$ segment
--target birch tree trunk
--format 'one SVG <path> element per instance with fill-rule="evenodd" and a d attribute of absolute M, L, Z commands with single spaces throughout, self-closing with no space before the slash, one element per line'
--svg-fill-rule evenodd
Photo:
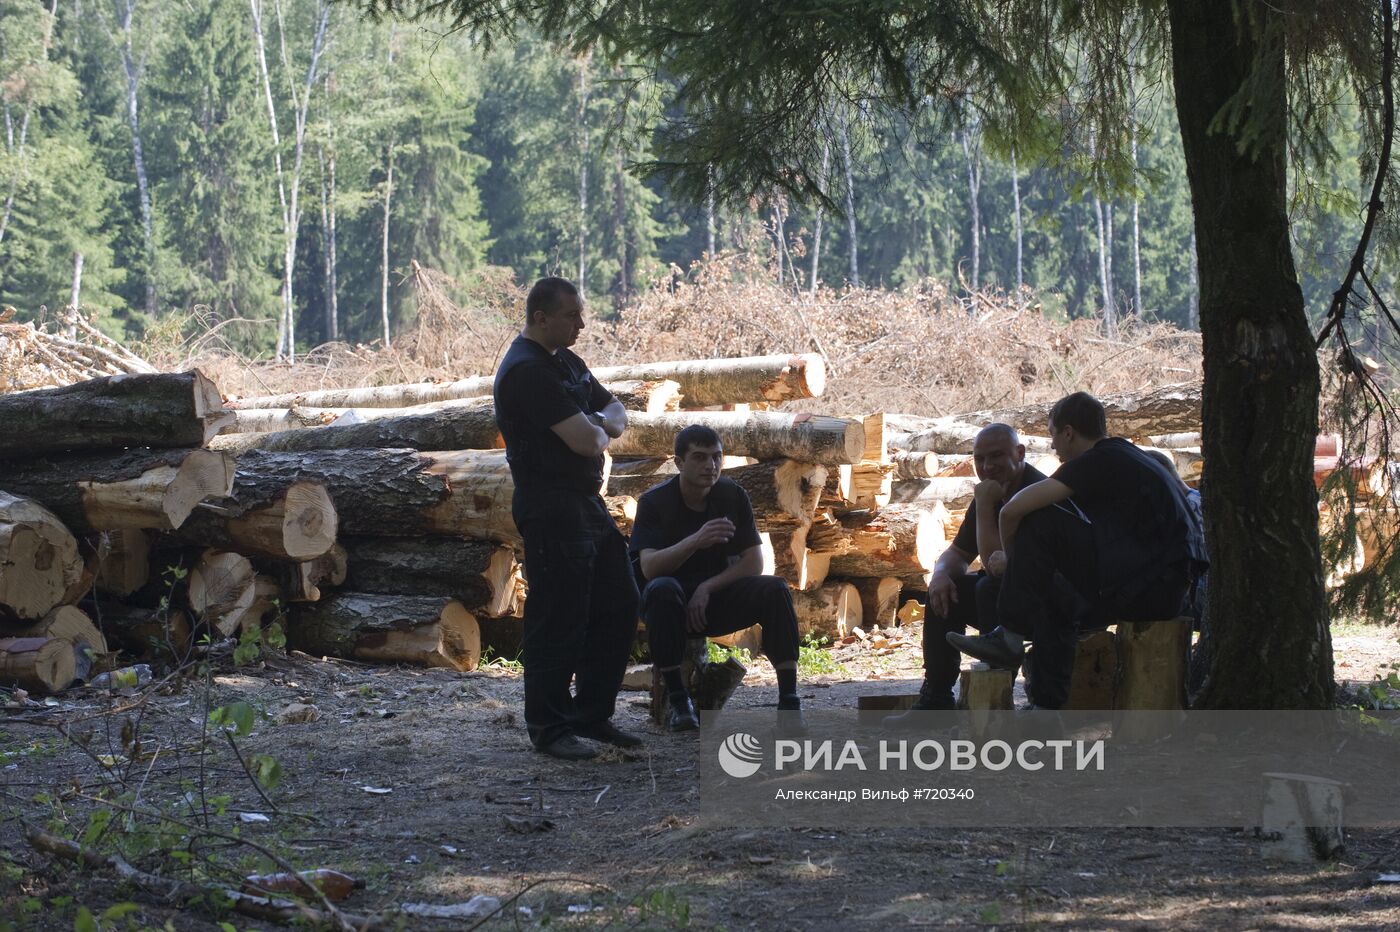
<path fill-rule="evenodd" d="M 1021 199 L 1019 189 L 1019 181 L 1016 154 L 1014 146 L 1010 152 L 1014 213 L 1016 272 L 1016 287 L 1018 296 L 1023 287 L 1023 235 L 1021 211 Z"/>
<path fill-rule="evenodd" d="M 139 120 L 138 92 L 140 79 L 144 72 L 146 57 L 144 52 L 138 64 L 133 48 L 133 22 L 138 0 L 114 0 L 115 12 L 122 39 L 120 50 L 126 82 L 126 112 L 132 147 L 142 225 L 144 257 L 146 262 L 145 311 L 153 316 L 156 311 L 156 299 L 154 281 L 155 251 L 153 229 L 152 205 Z"/>
<path fill-rule="evenodd" d="M 388 145 L 386 173 L 382 213 L 381 236 L 381 315 L 383 338 L 385 349 L 391 346 L 390 323 L 390 314 L 388 297 L 389 285 L 389 229 L 393 183 L 394 157 L 395 139 L 391 137 Z"/>
<path fill-rule="evenodd" d="M 821 245 L 824 208 L 820 203 L 817 208 L 814 227 L 811 267 L 809 286 L 809 295 L 815 298 L 819 277 L 819 264 Z M 830 158 L 830 145 L 828 141 L 823 148 L 822 164 L 819 181 L 820 187 L 825 191 Z"/>
<path fill-rule="evenodd" d="M 975 292 L 979 289 L 980 269 L 980 215 L 979 194 L 981 175 L 980 138 L 976 146 L 969 144 L 969 132 L 965 129 L 959 134 L 967 165 L 969 189 L 969 202 L 971 218 L 971 248 L 972 252 L 970 290 Z"/>
<path fill-rule="evenodd" d="M 79 251 L 74 253 L 74 266 L 69 305 L 75 315 L 80 307 L 81 281 L 85 258 L 83 253 Z M 76 323 L 72 323 L 69 335 L 70 339 L 76 339 Z"/>
<path fill-rule="evenodd" d="M 29 124 L 33 109 L 33 97 L 26 99 L 25 107 L 20 126 L 17 145 L 12 142 L 12 130 L 7 126 L 7 147 L 18 161 L 24 158 Z M 3 242 L 11 216 L 21 174 L 16 172 L 5 201 L 3 209 L 0 213 L 0 242 Z M 42 47 L 44 60 L 47 60 L 52 41 L 53 29 L 56 18 L 57 0 L 51 0 Z M 7 102 L 6 113 L 7 124 L 10 122 Z"/>
<path fill-rule="evenodd" d="M 335 242 L 334 177 L 334 152 L 328 160 L 324 147 L 318 147 L 318 159 L 321 169 L 320 199 L 322 228 L 325 232 L 324 257 L 324 273 L 326 296 L 324 325 L 327 339 L 333 341 L 338 340 L 338 314 L 336 300 Z"/>
<path fill-rule="evenodd" d="M 1105 333 L 1111 339 L 1116 337 L 1116 314 L 1114 308 L 1107 263 L 1104 206 L 1097 193 L 1094 197 L 1093 204 L 1098 230 L 1099 273 L 1103 307 Z"/>
<path fill-rule="evenodd" d="M 716 209 L 714 191 L 714 170 L 712 164 L 708 169 L 708 180 L 705 204 L 706 218 L 707 256 L 713 258 L 716 252 Z"/>
<path fill-rule="evenodd" d="M 588 72 L 591 61 L 591 48 L 578 60 L 577 122 L 579 169 L 579 226 L 578 239 L 579 251 L 577 279 L 575 283 L 582 296 L 586 279 L 586 255 L 588 227 L 588 206 L 587 197 L 589 138 L 587 118 L 587 110 L 589 89 Z"/>
<path fill-rule="evenodd" d="M 859 287 L 860 283 L 858 260 L 857 230 L 856 226 L 853 177 L 848 125 L 844 119 L 841 128 L 841 135 L 845 181 L 849 252 L 849 280 L 852 287 Z"/>

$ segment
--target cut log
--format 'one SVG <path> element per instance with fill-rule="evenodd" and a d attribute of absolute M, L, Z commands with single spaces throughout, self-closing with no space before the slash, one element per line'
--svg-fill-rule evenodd
<path fill-rule="evenodd" d="M 853 474 L 854 466 L 850 464 L 842 464 L 828 467 L 827 479 L 819 499 L 819 506 L 839 512 L 853 509 Z"/>
<path fill-rule="evenodd" d="M 604 496 L 604 502 L 611 517 L 621 533 L 630 537 L 631 531 L 635 518 L 637 506 L 637 500 L 629 495 L 610 495 Z"/>
<path fill-rule="evenodd" d="M 861 602 L 863 625 L 890 628 L 895 627 L 900 595 L 903 587 L 899 579 L 894 577 L 852 579 L 852 583 L 856 588 Z"/>
<path fill-rule="evenodd" d="M 80 585 L 84 571 L 84 564 L 75 538 L 53 513 L 35 502 L 0 491 L 0 620 L 39 621 Z"/>
<path fill-rule="evenodd" d="M 1197 383 L 1179 383 L 1140 393 L 1126 393 L 1101 396 L 1098 400 L 1104 405 L 1109 435 L 1130 438 L 1146 438 L 1150 435 L 1196 431 L 1201 429 L 1201 385 Z M 1007 423 L 1021 431 L 1038 433 L 1046 429 L 1053 401 L 1013 408 L 956 415 L 958 420 L 968 424 Z"/>
<path fill-rule="evenodd" d="M 293 407 L 326 408 L 399 408 L 473 397 L 488 397 L 492 395 L 494 375 L 471 377 L 450 382 L 434 382 L 363 387 L 326 389 L 244 398 L 229 401 L 227 407 L 231 409 L 288 409 Z"/>
<path fill-rule="evenodd" d="M 474 615 L 454 599 L 438 597 L 413 597 L 343 592 L 315 603 L 295 604 L 288 634 L 290 646 L 311 654 L 379 662 L 402 663 L 467 671 L 475 669 L 480 659 L 481 647 L 480 628 Z"/>
<path fill-rule="evenodd" d="M 420 452 L 411 450 L 368 449 L 351 451 L 311 451 L 303 453 L 248 452 L 237 459 L 240 480 L 272 486 L 304 479 L 324 484 L 335 505 L 342 535 L 407 537 L 426 536 L 469 537 L 493 540 L 520 548 L 520 537 L 510 512 L 514 485 L 503 451 Z"/>
<path fill-rule="evenodd" d="M 327 426 L 343 414 L 356 409 L 339 408 L 335 409 L 294 407 L 286 409 L 230 409 L 232 417 L 222 428 L 220 435 L 270 433 Z M 375 409 L 399 411 L 403 409 Z"/>
<path fill-rule="evenodd" d="M 1118 663 L 1116 635 L 1110 631 L 1102 630 L 1080 635 L 1076 646 L 1069 694 L 1062 708 L 1068 711 L 1112 711 L 1117 704 Z M 1028 693 L 1034 692 L 1033 681 L 1036 669 L 1034 647 L 1027 651 L 1024 666 Z"/>
<path fill-rule="evenodd" d="M 180 661 L 188 655 L 191 644 L 191 626 L 185 610 L 172 608 L 159 609 L 127 605 L 109 601 L 89 601 L 82 602 L 82 607 L 101 628 L 105 636 L 125 650 L 143 657 L 160 655 Z"/>
<path fill-rule="evenodd" d="M 825 388 L 825 362 L 817 353 L 665 362 L 603 367 L 593 370 L 595 377 L 602 381 L 671 379 L 679 383 L 684 408 L 694 408 L 749 402 L 765 402 L 774 403 L 820 396 Z"/>
<path fill-rule="evenodd" d="M 863 417 L 862 422 L 865 432 L 865 444 L 861 458 L 862 462 L 881 464 L 887 464 L 891 462 L 887 439 L 887 424 L 885 415 L 881 412 Z"/>
<path fill-rule="evenodd" d="M 1121 622 L 1117 625 L 1118 679 L 1116 702 L 1119 712 L 1114 718 L 1113 739 L 1131 742 L 1156 741 L 1174 729 L 1186 705 L 1186 684 L 1193 619 L 1187 615 L 1175 619 L 1141 622 Z M 1178 713 L 1174 714 L 1136 714 L 1132 713 Z"/>
<path fill-rule="evenodd" d="M 327 552 L 335 542 L 339 524 L 337 511 L 325 486 L 315 481 L 301 480 L 285 482 L 279 477 L 268 478 L 254 473 L 239 472 L 230 497 L 219 505 L 207 504 L 198 507 L 178 532 L 179 538 L 196 544 L 237 550 L 247 555 L 296 561 L 311 560 Z"/>
<path fill-rule="evenodd" d="M 895 483 L 892 489 L 891 503 L 897 504 L 930 506 L 938 502 L 950 509 L 965 509 L 972 502 L 975 488 L 979 481 L 974 476 L 964 477 L 939 477 L 922 480 L 909 480 Z"/>
<path fill-rule="evenodd" d="M 844 581 L 833 581 L 809 591 L 793 591 L 792 595 L 798 621 L 799 635 L 827 639 L 833 642 L 845 637 L 852 629 L 861 625 L 863 618 L 859 594 L 854 585 Z"/>
<path fill-rule="evenodd" d="M 680 384 L 672 379 L 631 379 L 611 381 L 604 386 L 626 410 L 648 413 L 660 413 L 679 410 L 682 403 L 682 393 Z"/>
<path fill-rule="evenodd" d="M 938 472 L 940 461 L 938 454 L 931 452 L 919 452 L 904 450 L 896 450 L 890 458 L 895 467 L 894 480 L 926 479 L 932 477 Z"/>
<path fill-rule="evenodd" d="M 840 519 L 849 536 L 849 548 L 832 559 L 830 570 L 833 575 L 845 577 L 876 577 L 920 575 L 930 572 L 947 545 L 944 534 L 944 512 L 915 505 L 892 505 L 878 512 L 855 512 Z"/>
<path fill-rule="evenodd" d="M 994 668 L 987 663 L 975 662 L 960 672 L 957 708 L 970 711 L 1009 711 L 1013 709 L 1014 670 Z"/>
<path fill-rule="evenodd" d="M 75 659 L 72 645 L 60 638 L 46 637 L 0 638 L 0 686 L 18 686 L 34 694 L 45 695 L 66 689 L 75 680 Z"/>
<path fill-rule="evenodd" d="M 130 595 L 145 586 L 150 576 L 151 538 L 146 530 L 126 528 L 102 533 L 102 543 L 99 548 L 100 556 L 95 573 L 95 585 L 98 592 L 120 598 Z"/>
<path fill-rule="evenodd" d="M 993 422 L 977 419 L 979 415 L 960 415 L 950 418 L 931 419 L 918 431 L 906 434 L 891 434 L 889 442 L 897 448 L 917 452 L 934 452 L 940 455 L 970 455 L 975 438 L 986 425 Z M 1021 434 L 1020 439 L 1029 453 L 1046 453 L 1052 451 L 1049 438 L 1035 434 Z M 1043 422 L 1037 431 L 1046 429 Z"/>
<path fill-rule="evenodd" d="M 939 454 L 939 470 L 937 476 L 929 478 L 950 477 L 970 477 L 975 476 L 975 464 L 971 455 Z"/>
<path fill-rule="evenodd" d="M 810 551 L 805 544 L 807 528 L 800 526 L 785 528 L 776 528 L 763 532 L 768 535 L 771 546 L 772 569 L 765 571 L 785 579 L 793 589 L 810 590 L 822 585 L 829 570 L 831 556 Z"/>
<path fill-rule="evenodd" d="M 198 503 L 229 495 L 234 479 L 233 459 L 226 454 L 205 450 L 142 448 L 98 454 L 82 453 L 0 463 L 6 490 L 42 502 L 77 535 L 122 528 L 141 528 L 164 531 L 180 527 Z"/>
<path fill-rule="evenodd" d="M 851 473 L 849 499 L 851 506 L 856 509 L 878 510 L 891 502 L 893 466 L 889 464 L 865 461 L 851 466 Z"/>
<path fill-rule="evenodd" d="M 1298 864 L 1312 864 L 1337 858 L 1344 850 L 1344 784 L 1331 779 L 1294 773 L 1267 772 L 1262 775 L 1264 780 L 1260 825 L 1262 840 L 1259 853 L 1266 859 Z"/>
<path fill-rule="evenodd" d="M 55 608 L 39 622 L 14 632 L 15 636 L 23 638 L 57 638 L 71 645 L 74 657 L 74 679 L 86 680 L 94 662 L 99 656 L 108 653 L 108 647 L 105 637 L 83 610 L 71 605 L 63 605 Z"/>
<path fill-rule="evenodd" d="M 290 564 L 279 562 L 263 568 L 276 578 L 287 600 L 293 602 L 313 602 L 321 599 L 322 587 L 333 588 L 345 583 L 347 571 L 347 553 L 343 546 L 337 542 L 324 554 L 311 560 Z"/>
<path fill-rule="evenodd" d="M 271 433 L 224 435 L 211 442 L 211 447 L 241 454 L 253 449 L 283 452 L 380 448 L 407 448 L 432 451 L 503 449 L 504 443 L 496 424 L 494 406 L 449 408 L 351 424 L 336 423 L 313 430 L 298 429 Z"/>
<path fill-rule="evenodd" d="M 197 370 L 181 373 L 135 374 L 96 378 L 66 386 L 0 395 L 0 458 L 28 457 L 69 450 L 119 449 L 126 447 L 203 447 L 229 419 L 216 386 Z"/>
<path fill-rule="evenodd" d="M 189 573 L 188 588 L 189 603 L 197 618 L 226 637 L 233 636 L 252 608 L 257 597 L 256 584 L 257 576 L 249 560 L 240 554 L 226 551 L 210 550 L 204 553 Z"/>
<path fill-rule="evenodd" d="M 760 461 L 783 459 L 826 465 L 859 462 L 865 446 L 863 425 L 859 422 L 820 415 L 771 412 L 683 412 L 677 413 L 630 415 L 627 430 L 609 445 L 613 456 L 673 456 L 675 435 L 689 424 L 703 424 L 717 431 L 726 454 L 752 457 Z"/>
<path fill-rule="evenodd" d="M 475 614 L 496 616 L 509 613 L 514 597 L 515 555 L 511 548 L 486 541 L 437 538 L 403 539 L 348 537 L 341 541 L 347 553 L 346 587 L 357 592 L 419 596 L 443 596 L 455 599 Z"/>
<path fill-rule="evenodd" d="M 723 475 L 740 485 L 749 496 L 756 520 L 762 528 L 780 524 L 806 524 L 812 520 L 829 470 L 825 466 L 788 460 L 781 460 L 725 470 Z"/>

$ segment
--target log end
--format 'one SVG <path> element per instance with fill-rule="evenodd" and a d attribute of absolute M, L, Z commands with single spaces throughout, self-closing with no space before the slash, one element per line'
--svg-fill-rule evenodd
<path fill-rule="evenodd" d="M 818 397 L 824 394 L 826 383 L 826 362 L 820 354 L 796 354 L 790 366 L 796 376 L 796 380 L 804 397 Z"/>
<path fill-rule="evenodd" d="M 232 491 L 235 472 L 234 458 L 228 453 L 205 449 L 191 451 L 180 464 L 162 496 L 162 508 L 173 530 L 181 527 L 195 507 L 204 500 L 228 497 Z"/>
<path fill-rule="evenodd" d="M 313 482 L 299 481 L 291 484 L 286 491 L 283 519 L 283 541 L 288 558 L 300 561 L 312 560 L 328 552 L 334 544 L 338 531 L 338 515 L 330 496 L 323 485 Z"/>

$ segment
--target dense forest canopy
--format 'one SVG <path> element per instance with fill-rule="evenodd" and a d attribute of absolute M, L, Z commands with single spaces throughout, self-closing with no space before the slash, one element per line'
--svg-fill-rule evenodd
<path fill-rule="evenodd" d="M 77 300 L 109 330 L 134 335 L 156 321 L 206 306 L 215 320 L 257 321 L 226 329 L 239 350 L 271 354 L 290 336 L 299 351 L 332 339 L 366 342 L 399 332 L 413 314 L 412 294 L 400 284 L 413 259 L 465 282 L 486 265 L 507 267 L 522 281 L 552 271 L 580 279 L 599 310 L 614 306 L 714 249 L 758 250 L 796 288 L 817 277 L 826 284 L 910 288 L 932 278 L 961 293 L 973 288 L 1031 288 L 1047 314 L 1074 318 L 1114 313 L 1198 326 L 1192 216 L 1170 82 L 1139 74 L 1135 183 L 1106 190 L 1084 165 L 1007 145 L 973 119 L 953 126 L 932 111 L 880 120 L 855 106 L 819 147 L 843 216 L 773 194 L 736 202 L 699 202 L 674 192 L 663 175 L 641 177 L 628 169 L 655 159 L 653 127 L 675 114 L 682 84 L 595 53 L 558 46 L 527 30 L 487 49 L 442 22 L 369 21 L 354 7 L 317 1 L 119 0 L 84 9 L 52 0 L 2 0 L 0 7 L 0 96 L 5 126 L 0 175 L 0 299 L 30 316 Z M 1359 160 L 1362 113 L 1354 110 L 1327 138 L 1339 155 L 1324 169 L 1299 162 L 1290 181 L 1292 232 L 1308 314 L 1320 318 L 1346 262 L 1367 180 Z M 1382 289 L 1393 287 L 1396 265 L 1379 268 Z"/>

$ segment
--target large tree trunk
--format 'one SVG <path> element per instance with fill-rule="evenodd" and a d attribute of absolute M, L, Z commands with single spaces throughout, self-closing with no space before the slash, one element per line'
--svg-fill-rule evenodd
<path fill-rule="evenodd" d="M 1282 35 L 1285 12 L 1261 3 L 1251 4 L 1247 16 L 1212 0 L 1170 0 L 1175 93 L 1195 217 L 1201 287 L 1200 307 L 1204 349 L 1203 438 L 1206 467 L 1203 508 L 1212 567 L 1208 609 L 1216 645 L 1210 675 L 1196 703 L 1205 708 L 1330 708 L 1333 694 L 1333 660 L 1318 541 L 1317 495 L 1311 480 L 1320 384 L 1314 347 L 1291 254 L 1287 206 L 1287 84 Z M 1237 94 L 1248 94 L 1247 144 L 1220 111 Z"/>
<path fill-rule="evenodd" d="M 65 599 L 82 576 L 85 568 L 75 538 L 51 512 L 35 502 L 0 491 L 0 620 L 38 621 Z"/>
<path fill-rule="evenodd" d="M 0 457 L 28 457 L 67 450 L 117 449 L 140 446 L 163 448 L 204 446 L 231 416 L 223 408 L 217 387 L 197 370 L 182 373 L 140 374 L 101 377 L 61 387 L 0 395 Z"/>
<path fill-rule="evenodd" d="M 80 534 L 128 528 L 164 531 L 181 527 L 198 503 L 227 496 L 233 489 L 234 461 L 228 454 L 202 449 L 153 450 L 145 447 L 121 451 L 74 454 L 0 463 L 0 487 L 40 502 L 56 514 L 73 532 Z"/>
<path fill-rule="evenodd" d="M 458 407 L 352 424 L 335 424 L 311 430 L 299 429 L 268 433 L 224 435 L 211 441 L 212 448 L 243 453 L 253 449 L 285 452 L 319 450 L 383 448 L 408 448 L 424 450 L 502 449 L 504 445 L 497 427 L 493 407 Z"/>
<path fill-rule="evenodd" d="M 675 435 L 688 424 L 697 423 L 709 426 L 719 434 L 725 453 L 762 460 L 789 459 L 826 465 L 860 462 L 864 449 L 864 428 L 861 422 L 818 415 L 771 412 L 696 412 L 651 415 L 635 414 L 630 416 L 627 430 L 610 444 L 609 450 L 615 456 L 667 456 L 673 453 Z"/>
<path fill-rule="evenodd" d="M 480 629 L 475 617 L 458 601 L 444 597 L 414 597 L 352 593 L 341 593 L 319 602 L 294 606 L 288 633 L 289 646 L 308 653 L 370 661 L 411 664 L 468 671 L 475 669 L 480 657 Z"/>
<path fill-rule="evenodd" d="M 217 546 L 236 550 L 246 555 L 301 562 L 315 559 L 328 551 L 335 542 L 338 526 L 337 511 L 326 488 L 319 482 L 304 480 L 284 482 L 277 478 L 267 482 L 252 474 L 238 474 L 231 497 L 217 506 L 198 508 L 180 529 L 178 537 L 205 546 Z"/>
<path fill-rule="evenodd" d="M 291 482 L 301 479 L 323 483 L 335 504 L 341 533 L 349 535 L 409 537 L 420 536 L 472 537 L 493 540 L 519 548 L 521 540 L 511 515 L 513 484 L 503 451 L 457 451 L 428 453 L 399 449 L 371 449 L 350 451 L 311 451 L 300 453 L 253 451 L 238 457 L 239 478 L 262 483 Z"/>
<path fill-rule="evenodd" d="M 345 584 L 351 591 L 411 596 L 444 596 L 455 599 L 471 611 L 493 616 L 509 614 L 514 602 L 515 555 L 511 548 L 484 541 L 424 538 L 397 539 L 365 537 L 343 539 L 347 555 Z"/>

